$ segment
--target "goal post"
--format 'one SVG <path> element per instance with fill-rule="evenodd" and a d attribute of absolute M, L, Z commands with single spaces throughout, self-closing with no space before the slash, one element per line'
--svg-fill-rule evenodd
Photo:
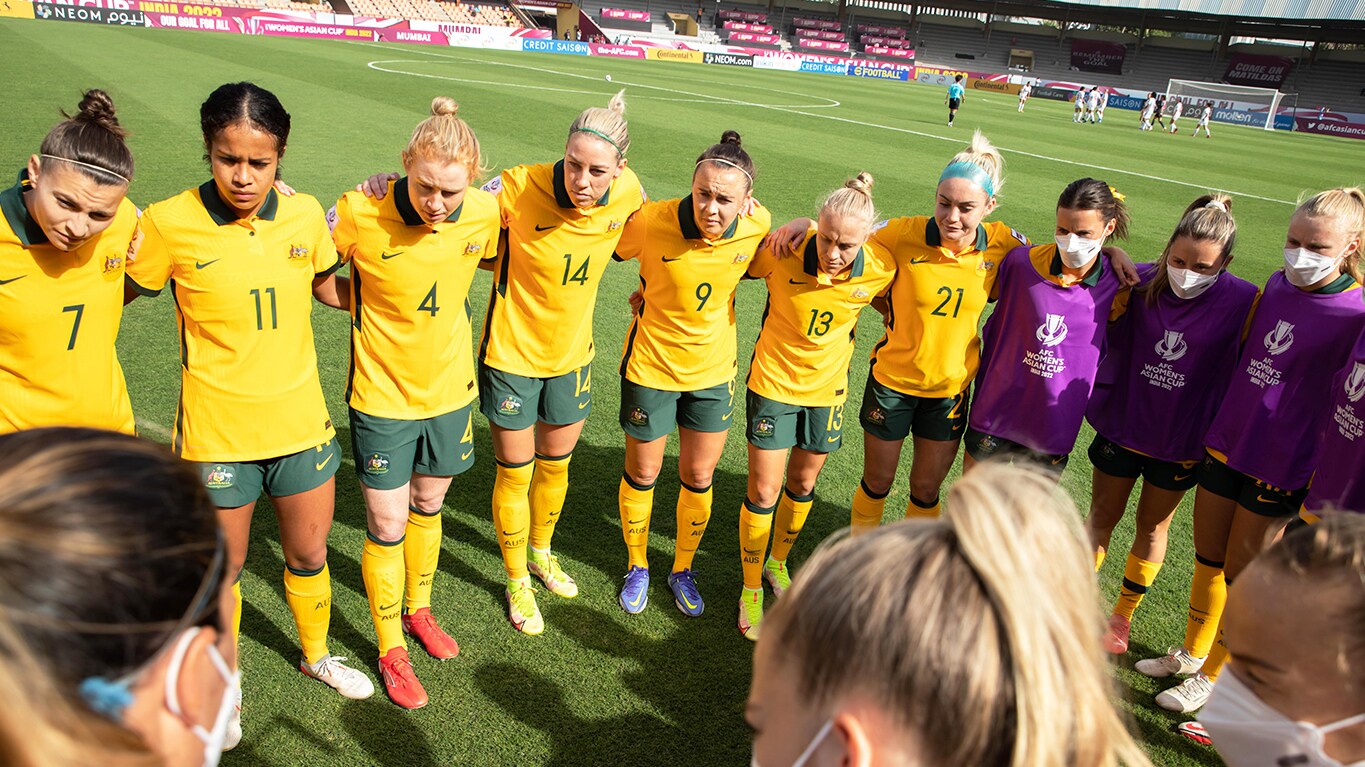
<path fill-rule="evenodd" d="M 1267 130 L 1273 130 L 1275 119 L 1283 94 L 1275 89 L 1234 85 L 1223 83 L 1172 79 L 1168 81 L 1167 96 L 1186 103 L 1185 115 L 1190 115 L 1195 106 L 1205 101 L 1214 102 L 1214 119 L 1220 122 L 1248 125 L 1258 125 Z"/>

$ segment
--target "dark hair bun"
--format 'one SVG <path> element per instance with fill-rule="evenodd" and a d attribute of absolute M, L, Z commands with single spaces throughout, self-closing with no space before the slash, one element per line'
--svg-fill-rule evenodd
<path fill-rule="evenodd" d="M 92 89 L 85 92 L 78 106 L 78 113 L 70 119 L 76 121 L 95 125 L 119 137 L 124 137 L 127 133 L 121 126 L 116 115 L 116 110 L 112 99 L 105 91 L 98 89 Z"/>
<path fill-rule="evenodd" d="M 723 133 L 719 143 L 724 144 L 733 144 L 736 146 L 742 146 L 742 142 L 740 134 L 736 131 L 732 130 L 726 130 Z"/>

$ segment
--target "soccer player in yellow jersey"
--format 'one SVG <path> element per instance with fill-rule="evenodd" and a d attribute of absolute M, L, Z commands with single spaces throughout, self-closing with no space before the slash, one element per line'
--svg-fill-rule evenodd
<path fill-rule="evenodd" d="M 52 128 L 11 187 L 0 193 L 0 433 L 42 426 L 84 426 L 133 433 L 134 422 L 124 377 L 114 349 L 123 306 L 124 263 L 137 226 L 136 208 L 125 198 L 135 165 L 110 97 L 101 90 L 86 91 L 76 114 Z"/>
<path fill-rule="evenodd" d="M 871 196 L 872 175 L 863 172 L 825 198 L 816 226 L 807 233 L 799 258 L 778 258 L 765 248 L 752 263 L 747 274 L 766 281 L 769 296 L 749 372 L 746 398 L 749 477 L 746 497 L 740 512 L 739 529 L 743 583 L 739 608 L 739 629 L 747 638 L 757 641 L 763 613 L 762 579 L 767 578 L 778 598 L 791 583 L 786 561 L 813 504 L 815 483 L 828 455 L 842 446 L 843 403 L 847 397 L 849 368 L 860 310 L 887 291 L 897 272 L 891 254 L 868 242 L 876 216 Z M 779 533 L 766 564 L 763 558 L 775 520 Z"/>
<path fill-rule="evenodd" d="M 289 115 L 273 94 L 249 82 L 219 86 L 200 107 L 201 124 L 212 177 L 207 183 L 147 208 L 141 219 L 142 243 L 126 269 L 133 290 L 153 295 L 171 282 L 181 339 L 182 385 L 171 447 L 185 459 L 197 463 L 226 536 L 229 573 L 236 578 L 245 562 L 252 512 L 263 489 L 275 505 L 285 563 L 284 585 L 303 648 L 301 671 L 330 685 L 349 698 L 367 698 L 374 690 L 368 677 L 328 654 L 326 641 L 332 605 L 326 542 L 334 510 L 334 475 L 341 458 L 319 381 L 310 315 L 312 291 L 326 292 L 339 262 L 321 206 L 309 195 L 281 196 L 271 188 L 289 135 Z M 237 603 L 234 636 L 240 623 L 240 585 L 233 586 Z"/>
<path fill-rule="evenodd" d="M 875 345 L 860 414 L 864 432 L 864 467 L 862 481 L 853 498 L 851 523 L 855 531 L 880 525 L 887 496 L 892 488 L 903 443 L 913 433 L 913 454 L 906 516 L 939 516 L 939 490 L 956 457 L 967 419 L 970 386 L 979 362 L 980 341 L 978 330 L 1000 259 L 1012 248 L 1028 242 L 1026 238 L 1003 223 L 983 221 L 997 206 L 996 195 L 1003 183 L 1004 158 L 985 136 L 976 131 L 969 146 L 954 156 L 937 181 L 935 215 L 892 218 L 878 226 L 870 241 L 894 256 L 899 271 L 889 293 L 885 336 Z M 775 242 L 792 244 L 805 233 L 809 220 L 799 220 L 784 226 Z"/>
<path fill-rule="evenodd" d="M 477 358 L 481 411 L 489 418 L 497 467 L 492 499 L 494 522 L 508 577 L 509 619 L 518 630 L 534 636 L 545 628 L 528 575 L 535 574 L 551 592 L 568 599 L 577 596 L 577 586 L 550 552 L 551 537 L 568 489 L 568 465 L 591 406 L 592 319 L 598 284 L 622 234 L 626 220 L 646 202 L 637 175 L 625 166 L 629 141 L 622 94 L 615 95 L 608 108 L 588 108 L 571 124 L 562 161 L 509 168 L 491 188 L 497 189 L 505 244 L 494 263 L 494 281 Z"/>
<path fill-rule="evenodd" d="M 735 290 L 770 227 L 771 214 L 751 200 L 754 166 L 736 131 L 726 131 L 719 142 L 702 153 L 694 167 L 691 194 L 685 198 L 648 203 L 628 224 L 615 253 L 618 259 L 639 259 L 641 299 L 627 334 L 621 365 L 622 388 L 620 423 L 626 435 L 625 469 L 619 488 L 619 508 L 629 567 L 618 601 L 628 613 L 637 614 L 647 605 L 649 577 L 646 550 L 655 483 L 662 464 L 668 434 L 678 427 L 680 487 L 676 510 L 677 542 L 669 583 L 677 608 L 690 617 L 700 616 L 705 608 L 692 572 L 693 559 L 712 512 L 712 476 L 724 447 L 732 416 L 737 360 L 734 305 Z"/>
<path fill-rule="evenodd" d="M 428 699 L 411 666 L 403 635 L 414 634 L 433 658 L 448 659 L 458 655 L 458 645 L 437 623 L 430 610 L 433 579 L 442 545 L 441 509 L 453 477 L 473 466 L 472 408 L 477 395 L 467 300 L 469 286 L 481 260 L 495 255 L 500 223 L 496 197 L 469 184 L 482 170 L 479 142 L 467 124 L 456 116 L 458 105 L 448 97 L 433 99 L 431 116 L 418 125 L 401 157 L 406 176 L 391 183 L 382 201 L 351 191 L 337 203 L 333 235 L 340 257 L 351 264 L 350 278 L 333 275 L 338 308 L 349 308 L 352 318 L 352 364 L 347 392 L 355 464 L 368 513 L 367 538 L 360 563 L 378 639 L 380 676 L 392 701 L 405 708 L 420 708 Z"/>

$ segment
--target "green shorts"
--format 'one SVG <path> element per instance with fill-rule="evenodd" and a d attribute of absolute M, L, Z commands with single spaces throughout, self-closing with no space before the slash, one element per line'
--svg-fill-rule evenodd
<path fill-rule="evenodd" d="M 746 393 L 747 439 L 755 447 L 766 450 L 784 450 L 795 446 L 812 453 L 832 453 L 840 448 L 842 440 L 843 405 L 815 407 L 784 404 L 764 397 L 750 390 Z"/>
<path fill-rule="evenodd" d="M 1238 505 L 1258 515 L 1279 518 L 1296 516 L 1308 493 L 1307 487 L 1291 491 L 1276 487 L 1236 470 L 1209 453 L 1198 468 L 1198 485 L 1214 494 L 1227 499 L 1236 501 Z"/>
<path fill-rule="evenodd" d="M 378 490 L 395 490 L 407 484 L 414 473 L 438 477 L 453 477 L 469 469 L 474 463 L 472 403 L 449 413 L 420 420 L 401 420 L 372 416 L 350 409 L 353 454 L 357 475 L 365 486 Z"/>
<path fill-rule="evenodd" d="M 979 462 L 995 457 L 1007 457 L 1011 459 L 1023 460 L 1060 475 L 1064 470 L 1069 460 L 1069 454 L 1054 455 L 1039 452 L 1017 442 L 968 428 L 964 440 L 966 452 L 975 460 Z"/>
<path fill-rule="evenodd" d="M 637 384 L 623 377 L 620 403 L 619 422 L 626 434 L 639 441 L 648 442 L 667 436 L 675 426 L 699 432 L 724 432 L 730 427 L 733 410 L 734 381 L 691 392 L 662 391 Z"/>
<path fill-rule="evenodd" d="M 283 497 L 305 492 L 318 488 L 335 475 L 341 460 L 339 445 L 334 435 L 325 443 L 287 456 L 234 463 L 196 462 L 211 502 L 219 508 L 237 508 L 258 500 L 263 490 L 269 497 Z"/>
<path fill-rule="evenodd" d="M 903 440 L 912 433 L 917 437 L 940 441 L 960 441 L 967 422 L 970 399 L 970 388 L 951 398 L 927 398 L 904 394 L 881 384 L 869 373 L 860 413 L 860 421 L 865 431 L 878 439 L 894 442 Z"/>
<path fill-rule="evenodd" d="M 1111 476 L 1129 479 L 1143 478 L 1144 482 L 1162 490 L 1183 493 L 1197 485 L 1197 471 L 1200 461 L 1179 462 L 1165 461 L 1133 451 L 1097 433 L 1088 450 L 1088 455 L 1095 469 Z"/>
<path fill-rule="evenodd" d="M 565 425 L 577 423 L 587 418 L 591 411 L 591 364 L 562 375 L 548 378 L 530 378 L 497 370 L 480 363 L 478 367 L 481 412 L 496 426 L 510 430 L 521 430 L 531 427 L 538 421 L 553 425 Z"/>

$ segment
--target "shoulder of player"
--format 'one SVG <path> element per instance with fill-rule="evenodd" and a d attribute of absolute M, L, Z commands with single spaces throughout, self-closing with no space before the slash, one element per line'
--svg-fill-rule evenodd
<path fill-rule="evenodd" d="M 649 201 L 638 175 L 627 165 L 623 168 L 620 176 L 615 179 L 612 185 L 612 194 L 611 201 L 616 202 L 633 210 L 638 210 Z"/>
<path fill-rule="evenodd" d="M 490 221 L 494 223 L 500 221 L 498 196 L 492 193 L 470 185 L 466 190 L 461 217 L 462 223 L 467 215 L 471 222 L 485 223 Z"/>
<path fill-rule="evenodd" d="M 549 190 L 553 182 L 553 162 L 542 164 L 525 164 L 504 169 L 500 175 L 500 189 L 498 196 L 505 200 L 520 194 L 534 179 L 539 180 L 543 178 L 545 188 Z"/>
<path fill-rule="evenodd" d="M 1018 247 L 1032 244 L 1026 235 L 1002 222 L 995 221 L 983 222 L 988 238 L 988 250 L 1008 250 Z"/>
<path fill-rule="evenodd" d="M 142 217 L 151 216 L 161 224 L 167 224 L 181 217 L 203 211 L 204 205 L 199 196 L 197 188 L 191 188 L 159 201 L 149 204 L 142 212 Z"/>
<path fill-rule="evenodd" d="M 292 217 L 299 216 L 308 216 L 312 215 L 323 216 L 325 211 L 317 198 L 309 194 L 301 192 L 296 192 L 292 195 L 287 196 L 275 192 L 279 214 Z"/>

